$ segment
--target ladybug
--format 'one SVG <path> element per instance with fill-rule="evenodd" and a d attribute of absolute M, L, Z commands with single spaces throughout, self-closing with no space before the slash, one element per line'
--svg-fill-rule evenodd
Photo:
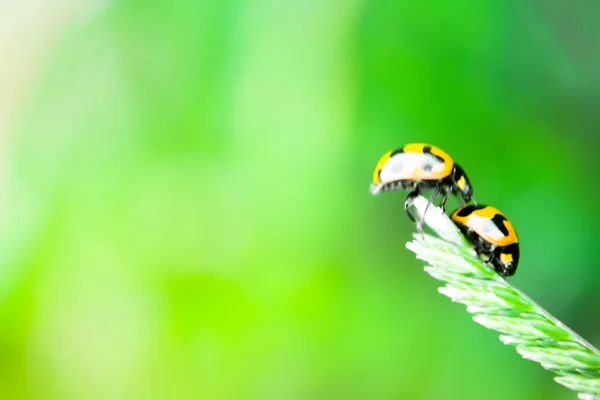
<path fill-rule="evenodd" d="M 519 244 L 516 232 L 511 222 L 497 208 L 480 204 L 463 207 L 454 212 L 451 217 L 453 221 L 469 242 L 474 246 L 477 253 L 481 256 L 487 256 L 486 262 L 491 263 L 496 271 L 503 276 L 511 276 L 515 274 L 519 260 Z"/>
<path fill-rule="evenodd" d="M 407 189 L 411 190 L 405 202 L 405 210 L 411 220 L 416 221 L 413 215 L 409 212 L 409 208 L 421 190 L 434 188 L 430 203 L 440 194 L 444 196 L 440 206 L 443 210 L 448 197 L 450 193 L 461 195 L 463 205 L 471 200 L 473 191 L 470 183 L 462 168 L 452 160 L 450 156 L 437 147 L 427 144 L 417 143 L 406 145 L 399 149 L 387 152 L 379 161 L 373 173 L 373 182 L 371 186 L 371 194 L 378 194 L 383 192 Z"/>

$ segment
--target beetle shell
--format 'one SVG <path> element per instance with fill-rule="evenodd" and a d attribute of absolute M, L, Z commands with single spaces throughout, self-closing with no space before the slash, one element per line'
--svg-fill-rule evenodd
<path fill-rule="evenodd" d="M 452 220 L 466 226 L 471 229 L 483 239 L 491 244 L 504 247 L 519 241 L 515 230 L 511 222 L 497 209 L 493 207 L 484 205 L 470 205 L 456 211 L 452 216 Z"/>
<path fill-rule="evenodd" d="M 488 261 L 494 266 L 495 270 L 504 276 L 510 276 L 515 274 L 517 268 L 520 254 L 518 237 L 512 223 L 507 219 L 505 215 L 495 208 L 490 206 L 479 204 L 481 205 L 470 205 L 459 209 L 452 214 L 452 220 L 475 248 L 478 254 L 488 256 Z"/>
<path fill-rule="evenodd" d="M 417 181 L 428 180 L 441 180 L 447 178 L 452 172 L 454 163 L 450 156 L 437 147 L 426 144 L 410 144 L 396 150 L 387 152 L 379 161 L 373 174 L 373 182 L 376 184 L 384 184 L 401 180 Z"/>

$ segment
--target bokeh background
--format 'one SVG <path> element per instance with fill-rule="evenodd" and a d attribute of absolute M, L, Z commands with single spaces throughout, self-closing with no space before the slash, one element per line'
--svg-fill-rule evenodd
<path fill-rule="evenodd" d="M 0 3 L 0 393 L 1 399 L 574 399 L 575 395 L 552 381 L 551 375 L 501 344 L 497 335 L 472 322 L 465 310 L 437 293 L 437 284 L 403 246 L 415 229 L 403 213 L 404 192 L 371 197 L 367 190 L 376 162 L 385 151 L 409 142 L 430 142 L 444 149 L 468 171 L 478 201 L 495 205 L 507 214 L 521 235 L 521 268 L 511 281 L 594 344 L 600 345 L 600 264 L 598 260 L 600 140 L 600 3 L 593 1 L 408 1 L 256 1 L 23 0 Z"/>

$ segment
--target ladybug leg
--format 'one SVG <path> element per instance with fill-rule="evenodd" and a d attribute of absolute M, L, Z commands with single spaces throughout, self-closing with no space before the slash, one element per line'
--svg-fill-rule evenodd
<path fill-rule="evenodd" d="M 490 251 L 487 260 L 484 260 L 485 263 L 492 263 L 492 262 L 496 257 L 496 246 L 494 246 Z"/>
<path fill-rule="evenodd" d="M 404 207 L 406 213 L 411 220 L 411 221 L 416 222 L 416 219 L 409 209 L 413 204 L 414 200 L 419 196 L 419 188 L 417 185 L 412 192 L 407 196 Z"/>
<path fill-rule="evenodd" d="M 422 229 L 423 221 L 429 207 L 435 199 L 439 194 L 441 189 L 441 185 L 436 185 L 432 194 L 428 201 L 428 202 L 425 209 L 423 213 L 420 217 L 418 222 L 417 223 L 417 230 L 422 233 Z"/>
<path fill-rule="evenodd" d="M 473 232 L 471 229 L 462 224 L 459 224 L 458 227 L 459 227 L 459 231 L 463 234 L 469 243 L 474 244 L 472 232 Z"/>
<path fill-rule="evenodd" d="M 513 262 L 510 262 L 506 264 L 502 265 L 501 261 L 500 263 L 499 261 L 499 265 L 496 270 L 501 276 L 505 277 L 509 277 L 514 275 L 516 271 L 516 269 Z"/>
<path fill-rule="evenodd" d="M 445 205 L 449 197 L 450 192 L 444 187 L 442 189 L 444 196 L 440 204 L 440 207 L 445 214 Z"/>
<path fill-rule="evenodd" d="M 460 200 L 460 208 L 463 208 L 466 204 L 465 200 L 464 200 L 463 196 L 458 196 L 458 197 Z"/>
<path fill-rule="evenodd" d="M 493 267 L 496 272 L 503 276 L 505 276 L 502 265 L 499 262 L 499 258 L 502 248 L 501 248 L 496 245 L 492 245 L 490 248 L 489 252 L 489 256 L 487 260 L 485 260 L 486 263 L 490 263 Z"/>
<path fill-rule="evenodd" d="M 476 244 L 475 249 L 480 258 L 483 262 L 487 264 L 491 264 L 495 267 L 494 261 L 496 257 L 495 254 L 495 250 L 497 246 L 493 245 L 486 241 L 478 235 L 472 231 L 475 239 Z M 487 258 L 484 257 L 487 255 Z"/>

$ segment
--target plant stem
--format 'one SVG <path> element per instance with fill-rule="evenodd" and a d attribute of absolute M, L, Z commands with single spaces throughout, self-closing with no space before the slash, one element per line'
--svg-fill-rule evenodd
<path fill-rule="evenodd" d="M 426 234 L 416 233 L 412 241 L 407 243 L 407 248 L 414 252 L 418 258 L 426 262 L 425 271 L 435 278 L 446 283 L 439 292 L 451 298 L 455 302 L 464 303 L 476 322 L 501 334 L 500 339 L 503 343 L 515 346 L 520 356 L 534 361 L 556 374 L 555 381 L 579 393 L 579 399 L 600 399 L 600 351 L 541 307 L 521 291 L 515 288 L 482 261 L 457 229 L 449 217 L 439 208 L 431 205 L 424 218 L 424 224 L 433 230 L 439 237 Z M 414 207 L 420 217 L 427 206 L 427 199 L 421 197 L 415 200 Z"/>

